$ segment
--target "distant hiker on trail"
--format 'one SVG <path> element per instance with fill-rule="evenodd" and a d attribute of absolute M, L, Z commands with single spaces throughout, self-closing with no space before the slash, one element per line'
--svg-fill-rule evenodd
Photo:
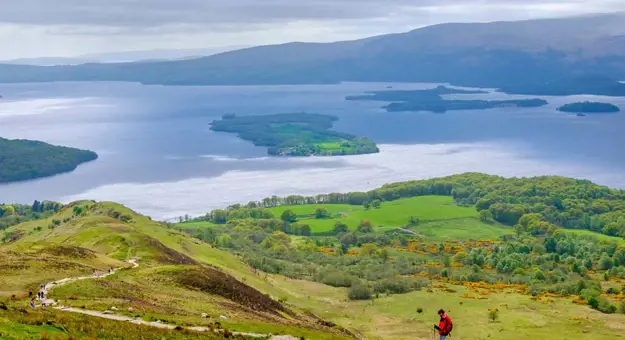
<path fill-rule="evenodd" d="M 450 334 L 453 328 L 453 324 L 451 318 L 447 315 L 443 309 L 439 309 L 438 313 L 440 317 L 440 320 L 438 325 L 434 325 L 434 329 L 437 330 L 440 336 L 440 340 L 446 340 L 447 338 Z"/>
<path fill-rule="evenodd" d="M 33 294 L 33 290 L 31 289 L 30 288 L 28 295 L 29 293 L 29 298 L 32 298 Z"/>
<path fill-rule="evenodd" d="M 36 307 L 35 303 L 35 299 L 34 298 L 30 301 L 29 305 L 31 308 L 35 308 Z"/>

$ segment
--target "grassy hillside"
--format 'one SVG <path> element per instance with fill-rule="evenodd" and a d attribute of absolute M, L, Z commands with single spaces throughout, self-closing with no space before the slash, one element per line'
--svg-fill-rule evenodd
<path fill-rule="evenodd" d="M 50 309 L 41 316 L 39 311 L 26 310 L 27 318 L 54 319 L 55 332 L 34 321 L 8 316 L 27 305 L 27 293 L 29 289 L 37 291 L 39 284 L 51 281 L 103 272 L 112 267 L 131 267 L 123 261 L 133 258 L 139 259 L 140 268 L 122 270 L 104 279 L 91 279 L 73 282 L 51 291 L 50 295 L 64 305 L 98 311 L 102 311 L 114 306 L 121 311 L 116 313 L 150 321 L 160 320 L 164 323 L 185 326 L 210 326 L 219 321 L 221 328 L 267 334 L 292 334 L 319 339 L 340 339 L 348 337 L 338 329 L 327 326 L 295 306 L 286 305 L 277 299 L 284 294 L 270 285 L 237 258 L 178 231 L 166 227 L 117 204 L 85 201 L 71 204 L 49 219 L 29 222 L 11 227 L 5 232 L 17 235 L 0 247 L 0 299 L 9 309 L 0 311 L 0 333 L 11 338 L 35 338 L 35 334 L 47 332 L 77 336 L 96 333 L 104 338 L 113 337 L 114 332 L 96 331 L 97 325 L 113 323 L 92 318 L 83 328 L 90 331 L 75 331 L 70 327 L 76 318 L 60 311 Z M 126 330 L 134 336 L 146 328 L 137 325 Z M 151 333 L 177 338 L 181 336 L 159 330 Z M 200 318 L 201 313 L 207 313 L 210 318 Z"/>
<path fill-rule="evenodd" d="M 557 339 L 618 338 L 625 327 L 625 243 L 618 237 L 564 228 L 586 220 L 594 230 L 618 231 L 623 221 L 622 191 L 596 186 L 590 182 L 553 177 L 506 179 L 474 173 L 446 178 L 393 184 L 365 193 L 332 194 L 313 197 L 275 197 L 208 213 L 204 220 L 173 226 L 156 222 L 115 203 L 86 201 L 71 203 L 49 217 L 8 227 L 0 251 L 0 337 L 11 339 L 71 338 L 126 339 L 158 338 L 183 339 L 224 337 L 215 333 L 192 333 L 186 327 L 206 327 L 239 332 L 292 335 L 297 339 L 431 339 L 438 308 L 447 309 L 454 321 L 453 339 Z M 36 290 L 40 283 L 103 272 L 112 267 L 123 268 L 104 278 L 86 278 L 51 289 L 48 297 L 75 311 L 27 307 L 29 289 Z M 142 323 L 156 322 L 179 329 L 165 329 L 77 314 L 107 311 L 120 318 Z M 494 220 L 514 221 L 514 227 L 506 227 Z M 138 261 L 137 269 L 127 262 L 131 259 Z M 310 226 L 309 233 L 302 233 L 305 225 Z M 336 223 L 347 225 L 336 230 Z"/>

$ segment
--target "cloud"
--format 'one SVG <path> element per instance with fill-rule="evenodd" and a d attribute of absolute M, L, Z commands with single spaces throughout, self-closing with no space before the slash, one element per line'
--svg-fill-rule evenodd
<path fill-rule="evenodd" d="M 143 28 L 184 25 L 219 26 L 266 24 L 300 21 L 377 19 L 381 18 L 398 17 L 403 13 L 418 14 L 422 16 L 441 15 L 452 13 L 463 13 L 468 16 L 472 13 L 515 10 L 526 10 L 536 13 L 550 14 L 624 10 L 625 6 L 621 0 L 593 0 L 592 2 L 576 0 L 524 0 L 389 0 L 385 1 L 373 0 L 234 0 L 133 0 L 22 0 L 5 2 L 0 13 L 0 22 L 17 24 L 38 25 L 60 25 L 118 27 L 139 27 Z M 491 13 L 495 20 L 497 13 Z"/>
<path fill-rule="evenodd" d="M 0 59 L 43 56 L 69 56 L 86 53 L 163 48 L 179 49 L 268 44 L 292 41 L 329 41 L 353 39 L 380 34 L 405 31 L 428 25 L 446 22 L 461 22 L 509 20 L 561 16 L 598 12 L 625 11 L 625 1 L 621 0 L 381 0 L 23 0 L 7 1 L 0 8 L 0 45 L 13 47 L 0 50 Z"/>

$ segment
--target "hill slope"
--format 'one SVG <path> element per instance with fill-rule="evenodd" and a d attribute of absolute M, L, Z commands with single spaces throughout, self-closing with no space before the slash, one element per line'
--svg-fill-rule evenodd
<path fill-rule="evenodd" d="M 139 267 L 119 271 L 105 278 L 76 281 L 51 290 L 49 298 L 61 301 L 64 305 L 92 311 L 104 311 L 116 305 L 117 314 L 149 321 L 160 320 L 165 324 L 222 328 L 266 334 L 290 334 L 318 339 L 341 339 L 350 337 L 337 329 L 328 326 L 309 313 L 270 297 L 285 295 L 253 272 L 237 258 L 177 231 L 166 227 L 117 204 L 86 201 L 70 204 L 49 219 L 29 222 L 11 227 L 6 231 L 14 236 L 0 247 L 0 296 L 15 296 L 9 303 L 9 313 L 14 313 L 27 303 L 22 298 L 29 289 L 36 290 L 41 283 L 103 272 L 110 268 L 129 267 L 124 261 L 138 258 Z M 0 311 L 0 331 L 17 338 L 21 335 L 19 323 Z M 58 322 L 61 326 L 72 321 L 60 318 Z M 70 313 L 53 310 L 54 315 L 64 315 Z M 141 332 L 138 327 L 128 332 Z M 204 312 L 209 318 L 200 318 Z M 87 325 L 90 333 L 96 331 Z M 67 334 L 73 335 L 68 327 Z"/>
<path fill-rule="evenodd" d="M 625 95 L 625 89 L 615 81 L 625 79 L 625 14 L 612 14 L 571 18 L 476 24 L 442 24 L 418 29 L 407 33 L 386 35 L 359 40 L 331 43 L 292 43 L 243 49 L 192 60 L 146 63 L 106 64 L 88 64 L 76 66 L 44 67 L 0 65 L 0 82 L 59 81 L 95 81 L 100 80 L 135 81 L 151 84 L 186 85 L 215 85 L 331 83 L 343 81 L 401 81 L 448 82 L 463 85 L 501 88 L 505 91 L 532 94 L 569 94 L 576 93 Z"/>

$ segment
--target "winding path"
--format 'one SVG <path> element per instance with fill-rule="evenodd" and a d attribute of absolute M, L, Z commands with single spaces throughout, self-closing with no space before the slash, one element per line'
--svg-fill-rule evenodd
<path fill-rule="evenodd" d="M 52 308 L 62 311 L 82 314 L 107 319 L 119 321 L 124 321 L 139 325 L 144 325 L 157 328 L 174 330 L 178 327 L 176 326 L 159 322 L 151 322 L 136 318 L 113 314 L 112 311 L 101 312 L 75 308 L 64 306 L 56 306 L 57 302 L 52 299 L 46 299 L 45 297 L 51 289 L 70 283 L 82 280 L 91 279 L 98 279 L 107 277 L 113 274 L 117 271 L 124 268 L 115 268 L 103 274 L 71 278 L 67 278 L 51 282 L 44 284 L 41 290 L 44 294 L 44 298 L 42 304 L 48 306 L 55 306 Z M 235 335 L 258 338 L 268 338 L 271 340 L 296 340 L 300 339 L 289 335 L 277 335 L 240 332 L 231 332 L 232 335 Z M 182 327 L 185 329 L 198 332 L 211 332 L 220 333 L 220 330 L 213 329 L 206 327 Z M 140 267 L 136 258 L 126 261 L 131 264 L 133 269 Z"/>
<path fill-rule="evenodd" d="M 422 237 L 424 236 L 412 230 L 405 228 L 397 228 L 397 229 L 413 235 L 418 237 Z"/>

